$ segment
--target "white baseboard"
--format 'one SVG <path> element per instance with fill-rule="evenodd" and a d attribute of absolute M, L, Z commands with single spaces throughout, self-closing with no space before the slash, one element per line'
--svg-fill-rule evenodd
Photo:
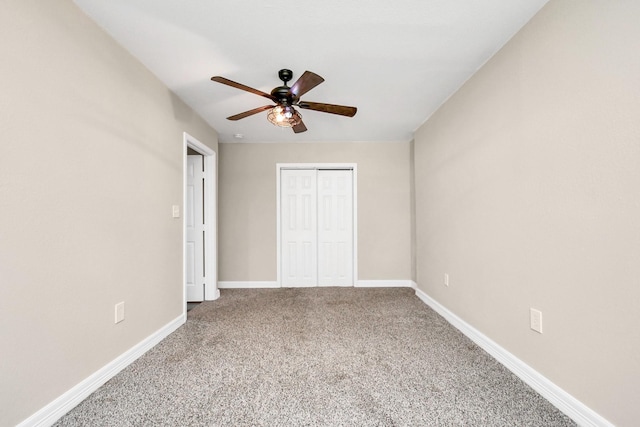
<path fill-rule="evenodd" d="M 218 282 L 218 289 L 246 289 L 269 288 L 281 288 L 276 281 L 222 281 Z M 354 287 L 408 287 L 415 288 L 416 286 L 415 282 L 408 280 L 357 280 L 354 285 Z"/>
<path fill-rule="evenodd" d="M 412 287 L 413 289 L 415 283 L 410 280 L 356 280 L 354 287 Z"/>
<path fill-rule="evenodd" d="M 561 411 L 581 426 L 589 426 L 614 427 L 611 423 L 535 370 L 460 318 L 422 291 L 416 288 L 416 294 L 421 300 L 493 357 Z"/>
<path fill-rule="evenodd" d="M 220 292 L 215 283 L 211 284 L 212 285 L 206 284 L 205 287 L 205 298 L 203 298 L 207 301 L 212 301 L 218 299 L 220 296 Z"/>
<path fill-rule="evenodd" d="M 52 425 L 64 415 L 76 406 L 110 379 L 156 345 L 184 323 L 187 317 L 184 313 L 106 365 L 25 420 L 16 427 L 47 427 Z"/>
<path fill-rule="evenodd" d="M 270 288 L 281 288 L 276 281 L 218 281 L 218 289 L 247 289 Z"/>

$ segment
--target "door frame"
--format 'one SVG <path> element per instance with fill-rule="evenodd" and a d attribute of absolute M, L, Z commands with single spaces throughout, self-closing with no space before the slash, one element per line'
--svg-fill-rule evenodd
<path fill-rule="evenodd" d="M 186 292 L 187 287 L 186 266 L 186 254 L 187 236 L 186 232 L 187 184 L 187 147 L 192 149 L 203 155 L 203 162 L 209 179 L 205 179 L 203 204 L 205 209 L 205 214 L 209 220 L 205 222 L 205 254 L 204 261 L 205 271 L 209 272 L 204 292 L 204 300 L 214 300 L 220 297 L 220 293 L 217 284 L 217 199 L 216 195 L 217 187 L 217 155 L 215 151 L 187 133 L 183 131 L 183 199 L 182 203 L 183 231 L 182 247 L 183 269 L 183 304 L 186 310 L 187 297 Z"/>
<path fill-rule="evenodd" d="M 328 169 L 353 170 L 353 213 L 353 286 L 355 286 L 358 280 L 358 257 L 357 220 L 358 216 L 357 203 L 357 163 L 276 163 L 277 214 L 276 223 L 277 237 L 277 287 L 282 287 L 281 266 L 281 192 L 281 170 L 286 169 L 297 169 L 306 170 L 313 169 L 317 170 Z"/>

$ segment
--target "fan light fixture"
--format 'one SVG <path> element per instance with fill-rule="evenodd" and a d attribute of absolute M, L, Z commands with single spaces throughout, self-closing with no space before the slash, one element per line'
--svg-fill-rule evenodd
<path fill-rule="evenodd" d="M 275 104 L 261 106 L 244 112 L 227 117 L 228 120 L 236 121 L 269 110 L 267 117 L 270 122 L 278 127 L 289 128 L 296 134 L 307 131 L 301 115 L 293 106 L 307 110 L 312 110 L 349 117 L 353 117 L 357 113 L 357 108 L 347 106 L 305 101 L 300 101 L 301 97 L 324 81 L 322 77 L 310 71 L 305 71 L 301 77 L 290 87 L 286 84 L 292 79 L 293 73 L 288 69 L 282 69 L 277 73 L 283 85 L 276 87 L 269 93 L 241 84 L 220 76 L 213 76 L 210 80 L 238 89 L 243 90 L 268 99 Z"/>
<path fill-rule="evenodd" d="M 273 124 L 277 126 L 282 127 L 291 128 L 302 122 L 302 117 L 299 112 L 292 107 L 288 106 L 279 105 L 270 110 L 269 114 L 267 115 L 267 119 Z"/>

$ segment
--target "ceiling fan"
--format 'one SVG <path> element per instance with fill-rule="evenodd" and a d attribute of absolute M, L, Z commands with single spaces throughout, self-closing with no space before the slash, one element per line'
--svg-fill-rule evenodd
<path fill-rule="evenodd" d="M 278 72 L 279 79 L 283 81 L 283 85 L 273 89 L 270 94 L 230 80 L 220 76 L 214 76 L 210 80 L 266 97 L 277 105 L 266 105 L 228 117 L 226 119 L 235 121 L 258 113 L 263 111 L 270 110 L 267 119 L 276 126 L 285 127 L 291 127 L 296 134 L 307 130 L 301 115 L 294 107 L 345 116 L 352 117 L 356 114 L 358 108 L 354 107 L 314 102 L 300 100 L 300 97 L 324 81 L 322 77 L 310 71 L 305 71 L 301 77 L 290 87 L 286 85 L 293 77 L 292 70 L 283 69 Z"/>

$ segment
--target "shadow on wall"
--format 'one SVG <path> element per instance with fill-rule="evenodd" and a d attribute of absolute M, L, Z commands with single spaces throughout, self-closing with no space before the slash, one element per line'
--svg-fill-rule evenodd
<path fill-rule="evenodd" d="M 194 118 L 195 114 L 176 94 L 169 90 L 168 91 L 171 100 L 172 108 L 175 119 L 181 122 L 189 122 Z"/>

